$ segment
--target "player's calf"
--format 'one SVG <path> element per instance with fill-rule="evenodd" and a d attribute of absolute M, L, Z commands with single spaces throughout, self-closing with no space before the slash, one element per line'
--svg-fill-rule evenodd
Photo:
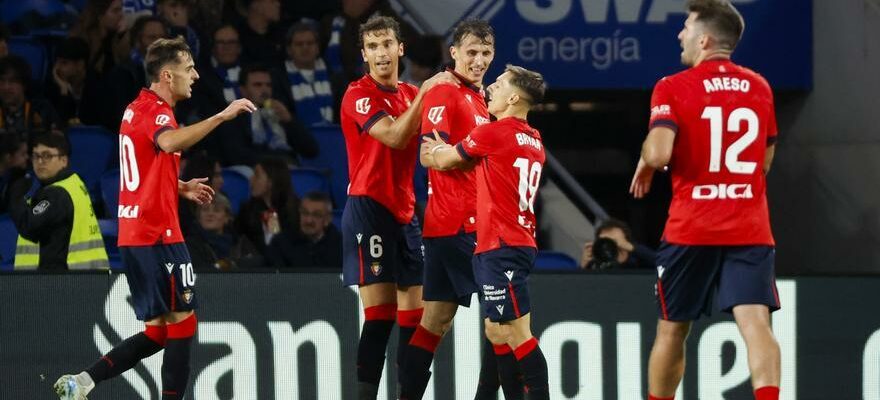
<path fill-rule="evenodd" d="M 375 400 L 378 392 L 378 387 L 385 359 L 385 350 L 395 321 L 397 310 L 397 303 L 390 303 L 368 307 L 364 309 L 365 318 L 358 347 L 357 364 L 357 370 L 359 386 L 359 400 Z"/>
<path fill-rule="evenodd" d="M 162 367 L 162 400 L 176 400 L 184 398 L 188 383 L 190 371 L 190 357 L 192 341 L 197 329 L 197 319 L 194 313 L 180 321 L 167 325 L 167 337 Z"/>

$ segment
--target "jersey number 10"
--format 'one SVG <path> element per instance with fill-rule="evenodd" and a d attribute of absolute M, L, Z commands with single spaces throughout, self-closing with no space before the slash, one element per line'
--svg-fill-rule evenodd
<path fill-rule="evenodd" d="M 758 163 L 750 161 L 740 161 L 739 157 L 742 152 L 757 139 L 759 123 L 757 114 L 750 108 L 741 107 L 734 110 L 729 114 L 727 121 L 726 132 L 736 133 L 740 131 L 741 122 L 746 121 L 746 133 L 729 146 L 725 154 L 724 161 L 725 167 L 733 174 L 753 174 Z M 710 149 L 709 172 L 720 172 L 721 168 L 722 138 L 724 127 L 723 112 L 721 107 L 706 107 L 700 118 L 709 120 L 710 126 Z"/>
<path fill-rule="evenodd" d="M 542 165 L 536 161 L 529 165 L 529 159 L 520 157 L 516 159 L 513 165 L 519 170 L 519 182 L 518 186 L 519 198 L 519 209 L 521 213 L 527 210 L 534 214 L 534 207 L 535 197 L 540 181 L 542 169 Z"/>
<path fill-rule="evenodd" d="M 124 135 L 120 135 L 120 150 L 119 154 L 120 158 L 120 165 L 121 169 L 120 174 L 120 192 L 124 189 L 130 191 L 135 191 L 138 187 L 140 182 L 139 173 L 136 160 L 134 145 L 132 139 L 128 136 Z"/>

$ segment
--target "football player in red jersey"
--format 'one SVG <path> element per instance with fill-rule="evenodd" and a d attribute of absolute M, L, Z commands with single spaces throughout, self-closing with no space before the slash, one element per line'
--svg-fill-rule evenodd
<path fill-rule="evenodd" d="M 654 171 L 668 167 L 673 187 L 673 196 L 657 262 L 658 278 L 656 285 L 659 320 L 649 364 L 649 399 L 673 399 L 685 368 L 685 343 L 692 321 L 710 312 L 716 293 L 721 310 L 732 313 L 746 343 L 755 398 L 759 400 L 777 400 L 779 396 L 780 372 L 780 350 L 771 328 L 770 313 L 780 308 L 774 273 L 775 244 L 769 224 L 765 176 L 772 162 L 777 131 L 772 93 L 768 83 L 758 74 L 731 61 L 730 57 L 742 35 L 745 23 L 738 11 L 726 0 L 691 0 L 686 4 L 689 15 L 679 36 L 682 48 L 682 61 L 689 69 L 662 79 L 656 84 L 652 98 L 650 127 L 630 190 L 637 199 L 649 191 Z"/>
<path fill-rule="evenodd" d="M 75 375 L 63 375 L 53 386 L 61 399 L 84 399 L 97 383 L 114 377 L 132 368 L 141 360 L 163 349 L 161 400 L 183 399 L 189 380 L 191 342 L 196 330 L 197 323 L 194 311 L 197 307 L 195 292 L 195 277 L 189 255 L 180 231 L 178 213 L 178 192 L 186 198 L 201 204 L 210 202 L 214 191 L 203 183 L 207 178 L 178 181 L 180 152 L 195 144 L 223 122 L 232 119 L 242 112 L 253 112 L 256 107 L 247 99 L 234 100 L 225 110 L 201 122 L 180 128 L 174 118 L 173 108 L 176 103 L 191 96 L 191 86 L 198 77 L 189 48 L 184 40 L 179 37 L 175 39 L 159 39 L 149 46 L 145 60 L 147 73 L 151 82 L 126 109 L 120 128 L 120 151 L 119 246 L 137 318 L 145 322 L 145 330 L 123 341 L 87 370 Z"/>
<path fill-rule="evenodd" d="M 505 71 L 489 88 L 490 101 L 487 109 L 498 121 L 477 127 L 455 147 L 445 143 L 436 130 L 432 138 L 426 137 L 421 148 L 421 154 L 434 169 L 465 168 L 476 162 L 477 206 L 477 243 L 473 260 L 474 274 L 480 290 L 480 300 L 486 320 L 486 337 L 496 346 L 510 346 L 522 372 L 525 398 L 532 400 L 549 399 L 548 376 L 546 360 L 530 327 L 530 302 L 528 280 L 537 252 L 535 236 L 537 226 L 534 211 L 534 203 L 539 185 L 545 156 L 541 134 L 525 122 L 530 107 L 542 100 L 546 86 L 541 75 L 523 68 L 508 65 Z"/>
<path fill-rule="evenodd" d="M 413 177 L 418 149 L 418 127 L 424 93 L 438 83 L 458 84 L 449 72 L 442 72 L 424 82 L 421 88 L 398 81 L 398 64 L 404 50 L 398 23 L 393 18 L 375 16 L 359 27 L 363 58 L 370 70 L 365 76 L 349 85 L 343 98 L 340 118 L 349 162 L 349 196 L 342 216 L 343 246 L 343 277 L 344 285 L 358 285 L 364 309 L 364 322 L 358 347 L 357 366 L 359 399 L 374 400 L 377 396 L 388 340 L 396 318 L 399 326 L 398 366 L 402 360 L 408 343 L 422 314 L 422 252 L 421 233 L 414 211 Z"/>
<path fill-rule="evenodd" d="M 422 399 L 431 374 L 430 369 L 436 349 L 445 333 L 449 330 L 459 305 L 469 307 L 471 297 L 477 290 L 471 262 L 476 241 L 476 172 L 472 169 L 457 169 L 446 171 L 430 169 L 429 158 L 422 156 L 423 165 L 428 168 L 428 200 L 424 221 L 425 269 L 423 287 L 424 313 L 407 350 L 401 373 L 401 400 Z M 495 38 L 493 28 L 484 20 L 466 20 L 455 26 L 450 54 L 455 67 L 447 69 L 462 83 L 458 88 L 448 85 L 438 85 L 427 93 L 423 106 L 421 129 L 422 135 L 433 135 L 433 129 L 447 142 L 454 145 L 462 140 L 476 127 L 490 122 L 482 84 L 484 76 L 494 57 Z M 522 385 L 518 378 L 518 367 L 512 352 L 507 345 L 499 346 L 497 356 L 490 343 L 484 349 L 475 399 L 495 399 L 501 382 L 507 400 L 522 398 Z"/>

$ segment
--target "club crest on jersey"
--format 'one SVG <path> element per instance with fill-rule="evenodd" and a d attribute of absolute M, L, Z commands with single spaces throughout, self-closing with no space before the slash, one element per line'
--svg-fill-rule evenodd
<path fill-rule="evenodd" d="M 167 124 L 170 120 L 170 116 L 163 114 L 159 114 L 158 116 L 157 114 L 155 121 L 156 125 L 163 125 Z"/>
<path fill-rule="evenodd" d="M 428 114 L 428 119 L 435 125 L 439 123 L 443 118 L 443 113 L 445 109 L 445 106 L 437 106 L 429 109 Z"/>
<path fill-rule="evenodd" d="M 192 291 L 189 289 L 185 289 L 182 295 L 182 297 L 185 303 L 190 304 L 192 300 L 194 295 Z"/>
<path fill-rule="evenodd" d="M 32 213 L 35 215 L 39 215 L 46 211 L 49 207 L 51 203 L 47 200 L 42 200 L 33 208 Z"/>
<path fill-rule="evenodd" d="M 503 315 L 504 307 L 506 306 L 502 305 L 496 305 L 495 307 L 499 314 L 499 315 Z"/>
<path fill-rule="evenodd" d="M 512 280 L 514 273 L 514 271 L 512 270 L 508 270 L 504 272 L 505 276 L 507 277 L 509 281 L 513 281 Z"/>
<path fill-rule="evenodd" d="M 366 97 L 364 98 L 358 99 L 355 103 L 356 108 L 356 112 L 366 115 L 369 111 L 371 107 L 370 102 L 370 98 Z"/>
<path fill-rule="evenodd" d="M 382 272 L 382 267 L 380 263 L 378 262 L 372 262 L 371 265 L 370 269 L 374 276 L 379 276 Z"/>

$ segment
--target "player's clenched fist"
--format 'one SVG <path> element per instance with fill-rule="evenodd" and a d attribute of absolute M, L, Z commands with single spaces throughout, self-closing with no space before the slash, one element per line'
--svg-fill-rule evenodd
<path fill-rule="evenodd" d="M 243 112 L 247 112 L 251 113 L 256 110 L 256 106 L 248 99 L 237 99 L 228 105 L 227 108 L 218 114 L 225 122 L 231 120 Z"/>

